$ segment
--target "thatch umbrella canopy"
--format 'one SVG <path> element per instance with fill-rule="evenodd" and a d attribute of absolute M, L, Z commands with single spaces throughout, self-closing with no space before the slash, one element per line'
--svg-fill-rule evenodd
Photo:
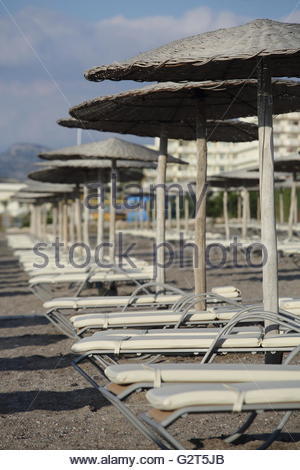
<path fill-rule="evenodd" d="M 180 39 L 136 56 L 123 62 L 115 62 L 109 65 L 99 66 L 94 67 L 86 72 L 85 76 L 88 80 L 99 81 L 107 79 L 114 80 L 159 81 L 181 81 L 185 80 L 200 81 L 209 79 L 214 80 L 251 77 L 257 65 L 257 60 L 267 59 L 275 76 L 287 76 L 294 77 L 299 76 L 300 40 L 300 25 L 284 23 L 267 19 L 257 19 L 240 26 L 217 30 Z"/>
<path fill-rule="evenodd" d="M 291 190 L 291 195 L 290 208 L 289 219 L 288 238 L 291 239 L 293 234 L 293 222 L 297 223 L 297 215 L 298 210 L 297 197 L 297 180 L 299 180 L 300 166 L 300 154 L 293 155 L 295 154 L 274 159 L 274 170 L 280 172 L 288 173 L 292 175 Z"/>
<path fill-rule="evenodd" d="M 86 78 L 93 80 L 114 79 L 131 79 L 143 81 L 183 81 L 235 79 L 258 76 L 258 97 L 257 101 L 259 134 L 259 146 L 262 242 L 268 251 L 268 258 L 263 268 L 263 294 L 264 308 L 269 311 L 278 312 L 278 277 L 276 224 L 275 215 L 273 167 L 274 161 L 272 116 L 273 106 L 271 76 L 282 77 L 300 77 L 299 63 L 300 51 L 300 24 L 291 24 L 263 19 L 258 19 L 241 26 L 206 33 L 179 40 L 137 56 L 121 64 L 94 68 L 86 73 Z M 198 154 L 206 152 L 203 145 Z M 268 331 L 275 328 L 267 324 Z M 289 101 L 285 112 L 289 111 Z M 202 113 L 202 122 L 206 115 Z"/>
<path fill-rule="evenodd" d="M 259 174 L 254 175 L 246 171 L 236 171 L 232 172 L 224 172 L 218 175 L 212 176 L 208 178 L 208 182 L 209 186 L 223 189 L 223 213 L 225 229 L 225 237 L 228 241 L 230 237 L 230 232 L 228 210 L 228 191 L 233 188 L 243 190 L 242 197 L 243 195 L 243 220 L 242 235 L 244 239 L 247 235 L 247 220 L 249 216 L 249 198 L 248 191 L 246 192 L 245 188 L 251 188 L 257 186 L 259 183 Z"/>
<path fill-rule="evenodd" d="M 135 169 L 138 167 L 137 162 L 142 162 L 142 166 L 146 167 L 150 164 L 158 161 L 159 165 L 160 152 L 155 151 L 143 146 L 120 139 L 113 138 L 102 141 L 65 148 L 54 151 L 41 153 L 39 157 L 49 160 L 58 159 L 62 160 L 71 159 L 102 159 L 111 161 L 111 183 L 112 191 L 115 186 L 116 180 L 116 162 L 125 161 L 124 165 L 127 165 L 126 161 L 131 163 L 132 168 Z M 114 201 L 115 196 L 111 190 L 110 211 L 110 260 L 113 264 L 115 257 L 115 222 L 116 218 Z M 165 158 L 171 163 L 186 163 L 169 155 Z"/>
<path fill-rule="evenodd" d="M 213 175 L 208 178 L 208 184 L 213 187 L 219 188 L 223 188 L 223 209 L 225 225 L 226 239 L 229 239 L 229 232 L 228 209 L 227 205 L 228 203 L 228 190 L 235 188 L 243 191 L 242 195 L 243 199 L 243 218 L 242 235 L 245 239 L 247 235 L 247 222 L 250 215 L 249 189 L 254 189 L 259 187 L 260 176 L 258 169 L 254 170 L 254 167 L 251 171 L 247 170 L 239 170 L 219 173 L 218 175 Z M 285 181 L 284 175 L 275 175 L 275 182 L 280 182 Z"/>
<path fill-rule="evenodd" d="M 299 180 L 300 166 L 300 154 L 293 154 L 280 157 L 274 158 L 274 171 L 292 175 L 292 181 L 287 181 L 285 187 L 291 187 L 291 195 L 289 212 L 288 231 L 288 239 L 292 239 L 293 229 L 293 223 L 297 221 L 297 211 L 298 213 L 297 204 L 297 180 Z M 283 221 L 283 201 L 280 197 L 280 210 L 282 213 L 279 220 Z M 253 167 L 251 171 L 255 171 L 259 168 Z"/>
<path fill-rule="evenodd" d="M 82 159 L 75 160 L 53 160 L 38 163 L 38 166 L 45 167 L 41 170 L 37 170 L 29 174 L 29 178 L 39 181 L 56 181 L 57 183 L 68 182 L 75 184 L 83 184 L 100 181 L 106 183 L 108 183 L 110 179 L 110 172 L 111 164 L 110 160 Z M 118 168 L 127 171 L 119 171 L 118 176 L 119 181 L 124 183 L 126 182 L 140 180 L 143 178 L 143 168 L 155 168 L 156 166 L 155 162 L 135 162 L 134 167 L 131 161 L 120 161 L 118 164 Z"/>
<path fill-rule="evenodd" d="M 40 153 L 38 157 L 48 160 L 93 159 L 102 159 L 109 160 L 113 162 L 119 160 L 127 160 L 133 162 L 131 166 L 135 167 L 135 162 L 139 161 L 146 162 L 156 162 L 158 157 L 158 152 L 147 147 L 121 139 L 115 138 L 110 138 L 100 141 L 78 145 Z M 170 162 L 179 163 L 183 163 L 179 159 L 169 156 Z"/>
<path fill-rule="evenodd" d="M 158 122 L 128 121 L 103 119 L 95 120 L 87 120 L 71 118 L 62 118 L 57 121 L 59 125 L 70 128 L 96 130 L 104 132 L 117 132 L 121 134 L 132 134 L 144 137 L 158 137 L 161 131 L 161 127 L 163 127 L 168 138 L 173 139 L 195 140 L 195 125 L 193 121 L 163 122 Z M 207 122 L 207 135 L 210 142 L 244 142 L 258 139 L 258 130 L 257 125 L 241 121 L 235 120 L 222 121 L 220 120 L 211 120 Z"/>
<path fill-rule="evenodd" d="M 300 155 L 299 153 L 297 154 L 293 154 L 281 157 L 275 158 L 274 163 L 274 168 L 276 172 L 290 173 L 291 174 L 295 176 L 295 179 L 297 179 L 297 173 L 300 173 Z"/>
<path fill-rule="evenodd" d="M 146 147 L 126 141 L 122 139 L 111 138 L 106 140 L 59 149 L 54 151 L 41 153 L 39 157 L 49 160 L 58 159 L 62 160 L 79 159 L 91 160 L 94 159 L 108 161 L 111 169 L 111 180 L 112 186 L 110 208 L 110 260 L 113 264 L 115 257 L 115 224 L 116 216 L 114 203 L 115 199 L 114 189 L 116 185 L 116 174 L 117 162 L 125 161 L 124 166 L 126 168 L 132 167 L 133 171 L 136 172 L 138 167 L 147 167 L 158 160 L 159 153 Z M 170 156 L 168 156 L 169 161 L 179 163 L 185 163 L 180 160 Z"/>
<path fill-rule="evenodd" d="M 156 84 L 120 93 L 92 99 L 70 108 L 70 115 L 77 120 L 88 121 L 95 123 L 95 129 L 102 130 L 106 123 L 110 131 L 153 137 L 159 136 L 162 123 L 169 138 L 178 138 L 188 140 L 196 139 L 195 126 L 195 114 L 197 110 L 197 98 L 205 99 L 207 125 L 207 134 L 210 141 L 242 141 L 244 136 L 236 131 L 230 133 L 230 129 L 235 128 L 236 122 L 223 120 L 257 115 L 257 79 L 238 80 L 178 83 L 170 82 Z M 287 112 L 287 99 L 289 102 L 289 111 L 298 110 L 300 105 L 300 85 L 296 80 L 272 80 L 272 85 L 274 104 L 274 113 L 279 114 Z M 246 141 L 252 128 L 239 121 L 240 132 L 245 132 Z M 257 131 L 253 125 L 253 132 Z M 97 121 L 101 121 L 97 126 Z M 64 125 L 68 125 L 67 121 Z"/>

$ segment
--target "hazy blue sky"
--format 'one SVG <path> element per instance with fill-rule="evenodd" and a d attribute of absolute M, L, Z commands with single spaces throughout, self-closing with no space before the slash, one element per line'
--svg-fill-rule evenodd
<path fill-rule="evenodd" d="M 154 0 L 147 2 L 140 0 L 104 0 L 0 0 L 0 38 L 1 42 L 0 59 L 1 74 L 0 79 L 0 151 L 15 142 L 34 142 L 54 147 L 73 144 L 76 138 L 76 131 L 60 128 L 55 122 L 57 118 L 66 116 L 69 107 L 89 98 L 139 86 L 131 82 L 105 82 L 98 84 L 87 82 L 83 77 L 83 71 L 92 66 L 126 58 L 174 39 L 223 27 L 235 26 L 256 18 L 262 17 L 294 22 L 300 22 L 300 1 L 290 0 L 211 0 L 207 1 L 187 0 Z M 84 132 L 84 140 L 103 138 L 103 134 Z"/>

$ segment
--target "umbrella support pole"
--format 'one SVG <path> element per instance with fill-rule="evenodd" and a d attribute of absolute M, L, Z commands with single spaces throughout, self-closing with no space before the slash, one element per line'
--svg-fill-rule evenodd
<path fill-rule="evenodd" d="M 295 177 L 293 174 L 293 179 L 291 187 L 291 195 L 290 206 L 289 221 L 288 236 L 288 240 L 291 240 L 293 235 L 293 227 L 295 219 L 296 203 L 296 196 L 297 198 L 296 189 L 296 184 Z"/>
<path fill-rule="evenodd" d="M 58 237 L 60 242 L 63 242 L 63 213 L 62 215 L 63 207 L 63 202 L 61 199 L 58 204 Z"/>
<path fill-rule="evenodd" d="M 261 217 L 261 241 L 265 248 L 266 252 L 263 267 L 263 301 L 264 309 L 278 314 L 278 271 L 275 203 L 274 180 L 274 158 L 273 137 L 272 108 L 272 92 L 271 75 L 266 62 L 264 59 L 259 59 L 258 66 L 258 115 L 259 137 L 259 151 L 260 185 Z M 267 353 L 265 359 L 265 363 L 282 363 L 282 353 Z M 266 334 L 270 333 L 274 334 L 278 333 L 278 325 L 269 322 L 265 322 Z"/>
<path fill-rule="evenodd" d="M 179 234 L 181 229 L 180 206 L 180 193 L 176 194 L 176 228 L 177 234 Z"/>
<path fill-rule="evenodd" d="M 206 127 L 206 121 L 204 101 L 200 99 L 197 106 L 196 129 L 197 164 L 196 189 L 195 227 L 195 242 L 194 265 L 195 291 L 195 295 L 206 293 L 206 207 L 206 196 L 207 174 L 207 150 Z M 196 304 L 196 309 L 202 310 L 206 310 L 206 302 L 204 298 Z"/>
<path fill-rule="evenodd" d="M 116 240 L 116 208 L 117 196 L 116 192 L 117 184 L 117 172 L 116 161 L 112 159 L 111 166 L 111 179 L 110 202 L 110 213 L 109 236 L 109 259 L 111 264 L 115 264 L 115 258 L 116 246 L 115 248 Z"/>
<path fill-rule="evenodd" d="M 81 210 L 80 191 L 78 186 L 75 201 L 75 209 L 76 229 L 76 241 L 77 243 L 81 243 L 82 241 L 82 227 L 81 218 L 82 220 L 81 214 Z"/>
<path fill-rule="evenodd" d="M 284 222 L 284 206 L 283 191 L 284 190 L 280 189 L 279 196 L 279 212 L 280 224 L 283 224 Z"/>
<path fill-rule="evenodd" d="M 229 221 L 228 214 L 228 191 L 226 190 L 224 190 L 223 195 L 223 213 L 224 217 L 225 233 L 225 237 L 226 241 L 229 241 L 230 237 Z"/>
<path fill-rule="evenodd" d="M 87 185 L 84 185 L 83 192 L 83 241 L 85 245 L 89 246 L 89 217 L 88 198 L 88 189 Z"/>
<path fill-rule="evenodd" d="M 66 200 L 64 200 L 63 203 L 63 235 L 64 251 L 66 251 L 68 247 L 68 205 Z"/>
<path fill-rule="evenodd" d="M 248 235 L 247 230 L 249 215 L 249 195 L 248 191 L 244 188 L 242 192 L 243 204 L 242 208 L 243 212 L 242 234 L 242 239 L 245 240 L 246 240 L 247 236 Z"/>
<path fill-rule="evenodd" d="M 57 202 L 54 202 L 52 208 L 52 231 L 54 239 L 56 239 L 58 235 L 58 206 Z"/>
<path fill-rule="evenodd" d="M 159 285 L 165 284 L 165 227 L 166 223 L 165 219 L 166 205 L 166 193 L 165 189 L 166 179 L 167 154 L 168 140 L 167 135 L 161 130 L 160 140 L 160 144 L 158 161 L 157 172 L 156 195 L 156 244 L 156 279 Z M 160 286 L 157 290 L 161 290 Z"/>
<path fill-rule="evenodd" d="M 98 246 L 104 242 L 104 191 L 103 184 L 104 184 L 102 180 L 101 171 L 99 171 L 98 174 L 98 181 L 99 185 L 97 190 L 98 196 L 98 202 L 97 200 L 98 208 L 97 229 L 97 244 Z M 103 259 L 103 249 L 100 255 L 100 263 Z"/>
<path fill-rule="evenodd" d="M 189 201 L 187 196 L 185 196 L 184 203 L 184 209 L 185 225 L 185 229 L 186 237 L 188 232 L 189 226 Z"/>

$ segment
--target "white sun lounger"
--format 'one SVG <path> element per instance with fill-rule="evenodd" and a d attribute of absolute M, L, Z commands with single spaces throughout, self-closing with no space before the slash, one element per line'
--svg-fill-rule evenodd
<path fill-rule="evenodd" d="M 209 413 L 244 412 L 252 413 L 238 432 L 232 435 L 230 441 L 234 441 L 236 436 L 240 437 L 254 420 L 257 412 L 266 411 L 287 411 L 280 423 L 266 441 L 259 447 L 264 450 L 275 440 L 288 420 L 292 411 L 300 409 L 300 380 L 289 380 L 285 381 L 280 379 L 275 381 L 260 381 L 241 383 L 216 383 L 194 384 L 167 385 L 149 390 L 146 394 L 147 401 L 153 407 L 147 413 L 141 416 L 142 420 L 148 425 L 147 432 L 153 432 L 152 438 L 161 448 L 176 449 L 184 449 L 183 445 L 166 429 L 181 417 L 193 414 Z"/>
<path fill-rule="evenodd" d="M 218 325 L 224 324 L 243 309 L 252 308 L 252 306 L 232 305 L 227 306 L 208 306 L 205 311 L 188 310 L 179 308 L 174 312 L 174 309 L 168 310 L 151 310 L 149 311 L 141 310 L 130 312 L 91 313 L 71 316 L 70 321 L 74 328 L 77 337 L 81 337 L 83 334 L 92 330 L 100 330 L 104 331 L 119 328 L 131 329 L 134 328 L 146 328 L 169 327 L 174 326 L 177 328 L 184 326 L 189 326 L 204 325 L 212 323 Z"/>
<path fill-rule="evenodd" d="M 289 351 L 300 345 L 300 322 L 288 315 L 254 311 L 238 314 L 222 329 L 218 330 L 214 333 L 210 330 L 198 328 L 171 330 L 155 334 L 155 330 L 149 334 L 137 335 L 124 332 L 118 335 L 112 332 L 107 334 L 98 333 L 75 342 L 72 347 L 72 352 L 82 355 L 77 362 L 81 362 L 90 357 L 97 357 L 97 361 L 105 367 L 128 355 L 139 357 L 149 355 L 153 357 L 166 354 L 170 356 L 204 354 L 204 362 L 210 361 L 217 354 L 228 352 L 262 352 Z M 281 334 L 271 334 L 265 335 L 264 328 L 235 328 L 239 323 L 248 321 L 257 323 L 265 320 L 276 321 L 283 329 Z"/>

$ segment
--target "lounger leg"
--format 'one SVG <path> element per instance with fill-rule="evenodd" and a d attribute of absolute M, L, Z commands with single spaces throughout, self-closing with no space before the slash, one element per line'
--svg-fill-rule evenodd
<path fill-rule="evenodd" d="M 225 439 L 225 442 L 230 443 L 236 443 L 244 433 L 250 426 L 253 422 L 255 419 L 257 415 L 257 412 L 252 412 L 254 413 L 251 413 L 243 424 L 232 434 Z"/>
<path fill-rule="evenodd" d="M 49 311 L 45 313 L 44 314 L 49 321 L 61 332 L 65 335 L 71 338 L 79 338 L 79 337 L 69 321 L 55 311 Z"/>
<path fill-rule="evenodd" d="M 140 418 L 144 421 L 160 435 L 167 444 L 169 450 L 185 450 L 185 447 L 171 435 L 163 425 L 158 423 L 150 418 L 146 414 L 142 414 Z M 162 447 L 160 446 L 161 449 L 165 449 L 167 447 Z"/>
<path fill-rule="evenodd" d="M 143 422 L 135 415 L 131 412 L 129 408 L 119 399 L 103 387 L 98 387 L 98 391 L 114 406 L 120 411 L 123 416 L 125 416 L 128 421 L 141 433 L 147 438 L 149 439 L 161 448 L 161 449 L 166 450 L 167 448 L 163 442 L 159 439 L 158 435 L 151 431 L 152 430 L 145 426 Z"/>
<path fill-rule="evenodd" d="M 89 383 L 105 398 L 122 413 L 122 415 L 126 417 L 128 421 L 146 437 L 152 441 L 156 444 L 162 449 L 167 449 L 165 445 L 151 429 L 148 429 L 140 419 L 132 413 L 129 409 L 118 397 L 114 395 L 110 392 L 104 387 L 97 384 L 95 380 L 88 374 L 78 365 L 83 360 L 87 359 L 93 364 L 103 377 L 105 377 L 103 370 L 93 359 L 86 356 L 81 356 L 77 361 L 73 361 L 72 365 L 85 379 Z"/>
<path fill-rule="evenodd" d="M 277 427 L 276 427 L 267 440 L 265 440 L 263 444 L 259 447 L 256 449 L 260 450 L 263 450 L 268 448 L 277 438 L 281 433 L 283 428 L 289 419 L 292 414 L 292 411 L 288 411 L 284 416 Z"/>

